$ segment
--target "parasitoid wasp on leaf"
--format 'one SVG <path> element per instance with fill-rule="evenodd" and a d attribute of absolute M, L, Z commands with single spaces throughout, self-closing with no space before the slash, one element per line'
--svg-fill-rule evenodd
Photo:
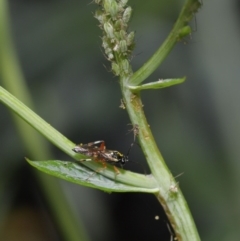
<path fill-rule="evenodd" d="M 82 159 L 79 161 L 89 161 L 94 160 L 94 161 L 102 163 L 103 167 L 103 168 L 97 170 L 96 172 L 100 172 L 101 171 L 107 167 L 106 164 L 107 163 L 113 164 L 114 169 L 117 175 L 118 174 L 120 173 L 115 164 L 119 164 L 122 166 L 127 162 L 129 161 L 128 156 L 133 145 L 132 143 L 128 151 L 127 155 L 125 155 L 115 150 L 110 150 L 106 149 L 105 142 L 106 141 L 100 140 L 98 141 L 92 142 L 85 144 L 81 144 L 77 145 L 72 149 L 74 152 L 82 154 L 91 158 L 87 159 Z"/>

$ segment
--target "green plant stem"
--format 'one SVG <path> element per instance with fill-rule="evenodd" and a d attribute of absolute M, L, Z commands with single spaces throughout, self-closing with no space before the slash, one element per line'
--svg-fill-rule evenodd
<path fill-rule="evenodd" d="M 142 108 L 142 103 L 139 95 L 135 95 L 129 90 L 127 86 L 122 85 L 122 90 L 126 107 L 133 125 L 138 125 L 139 129 L 139 135 L 138 133 L 139 141 L 141 146 L 150 168 L 153 176 L 158 182 L 158 186 L 160 191 L 155 194 L 157 198 L 163 207 L 174 230 L 178 241 L 199 241 L 200 239 L 190 212 L 188 208 L 187 204 L 180 190 L 178 191 L 177 195 L 171 198 L 171 185 L 177 186 L 177 184 L 164 161 L 164 160 L 156 144 Z M 122 83 L 123 83 L 128 80 L 123 80 Z"/>
<path fill-rule="evenodd" d="M 14 49 L 10 32 L 10 26 L 8 18 L 8 6 L 6 0 L 0 0 L 0 73 L 1 80 L 4 86 L 25 103 L 33 109 L 33 105 L 30 95 L 22 74 L 16 54 Z M 43 189 L 44 190 L 59 226 L 66 239 L 70 241 L 89 240 L 79 220 L 76 219 L 61 189 L 59 182 L 53 178 L 36 171 L 35 174 L 36 174 Z M 28 154 L 33 157 L 41 159 L 42 158 L 51 157 L 48 149 L 46 143 L 38 133 L 17 116 L 13 115 L 14 121 L 20 136 Z"/>
<path fill-rule="evenodd" d="M 138 85 L 148 77 L 162 62 L 171 50 L 180 37 L 184 36 L 184 32 L 187 30 L 187 26 L 186 26 L 200 5 L 199 1 L 193 0 L 187 0 L 183 7 L 179 17 L 171 32 L 160 48 L 157 51 L 142 67 L 129 78 L 123 75 L 121 75 L 120 81 L 125 105 L 131 120 L 133 126 L 137 125 L 139 130 L 138 137 L 141 146 L 150 168 L 153 176 L 158 181 L 159 191 L 155 195 L 158 200 L 164 209 L 173 228 L 178 241 L 201 241 L 194 222 L 184 197 L 167 166 L 157 146 L 145 116 L 143 109 L 143 105 L 140 96 L 140 92 L 135 92 L 129 89 L 129 85 Z M 175 193 L 172 192 L 172 187 L 177 188 Z"/>
<path fill-rule="evenodd" d="M 129 80 L 129 84 L 132 85 L 137 85 L 141 83 L 157 69 L 163 61 L 168 55 L 178 41 L 179 41 L 184 37 L 190 34 L 191 30 L 189 26 L 187 26 L 189 22 L 192 18 L 197 10 L 200 6 L 200 3 L 196 0 L 187 0 L 182 9 L 177 21 L 176 22 L 171 32 L 163 43 L 150 59 L 138 70 L 133 74 Z"/>
<path fill-rule="evenodd" d="M 78 161 L 84 157 L 72 151 L 72 148 L 76 145 L 73 143 L 60 133 L 49 124 L 40 117 L 21 102 L 0 86 L 0 101 L 3 103 L 15 113 L 45 137 L 56 146 L 67 154 L 73 158 Z M 113 180 L 118 182 L 127 184 L 133 187 L 140 187 L 144 189 L 149 189 L 149 192 L 154 192 L 159 189 L 156 188 L 156 183 L 155 179 L 148 177 L 144 175 L 130 172 L 129 171 L 121 170 L 121 174 L 116 177 L 116 173 L 113 170 L 113 168 L 107 168 L 102 174 L 103 174 Z M 103 166 L 94 162 L 83 162 L 82 164 L 94 170 L 101 168 Z M 117 192 L 117 186 L 116 189 Z"/>

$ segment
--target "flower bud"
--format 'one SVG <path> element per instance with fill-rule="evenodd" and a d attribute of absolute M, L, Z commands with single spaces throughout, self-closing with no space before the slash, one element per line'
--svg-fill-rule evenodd
<path fill-rule="evenodd" d="M 127 52 L 127 44 L 125 40 L 121 40 L 119 43 L 119 48 L 122 53 Z"/>
<path fill-rule="evenodd" d="M 106 16 L 101 10 L 97 10 L 94 15 L 94 17 L 101 23 L 99 24 L 104 24 L 105 21 L 106 23 Z"/>
<path fill-rule="evenodd" d="M 122 8 L 125 7 L 126 3 L 127 5 L 128 0 L 120 0 L 118 4 L 120 5 L 118 6 Z"/>
<path fill-rule="evenodd" d="M 109 22 L 105 22 L 104 25 L 104 29 L 108 38 L 113 39 L 114 37 L 114 31 L 113 27 Z"/>
<path fill-rule="evenodd" d="M 132 12 L 132 8 L 130 6 L 126 8 L 123 14 L 123 17 L 122 18 L 124 23 L 127 24 L 129 21 L 131 17 Z"/>
<path fill-rule="evenodd" d="M 127 45 L 129 46 L 133 44 L 134 42 L 134 37 L 135 33 L 133 31 L 129 33 L 126 40 L 127 41 Z"/>
<path fill-rule="evenodd" d="M 130 66 L 128 60 L 127 59 L 123 59 L 121 63 L 121 68 L 125 74 L 129 74 L 130 70 Z"/>
<path fill-rule="evenodd" d="M 112 62 L 112 70 L 115 75 L 118 76 L 120 75 L 120 70 L 119 66 L 115 63 L 117 62 Z"/>
<path fill-rule="evenodd" d="M 108 12 L 114 20 L 115 19 L 119 11 L 119 7 L 116 1 L 114 0 L 104 0 L 104 8 L 107 14 Z"/>

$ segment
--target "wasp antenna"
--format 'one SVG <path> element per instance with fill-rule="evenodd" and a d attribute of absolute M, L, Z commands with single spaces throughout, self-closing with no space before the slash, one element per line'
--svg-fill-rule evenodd
<path fill-rule="evenodd" d="M 132 148 L 134 144 L 134 141 L 130 146 L 126 155 L 128 157 Z"/>
<path fill-rule="evenodd" d="M 128 158 L 131 150 L 135 143 L 136 144 L 140 147 L 140 145 L 135 141 L 132 143 L 131 144 L 126 155 L 127 159 Z M 128 160 L 130 161 L 128 162 L 132 162 L 141 166 L 143 170 L 145 175 L 148 175 L 146 173 L 146 169 L 145 168 L 142 164 L 131 160 L 132 161 Z"/>

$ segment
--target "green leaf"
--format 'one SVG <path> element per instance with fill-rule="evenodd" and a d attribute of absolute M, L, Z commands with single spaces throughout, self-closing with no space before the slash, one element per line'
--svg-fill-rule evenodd
<path fill-rule="evenodd" d="M 146 176 L 141 174 L 134 173 L 120 169 L 120 174 L 116 175 L 115 173 L 111 179 L 103 175 L 110 171 L 108 171 L 108 168 L 100 171 L 102 168 L 101 164 L 98 169 L 100 173 L 90 171 L 88 168 L 78 163 L 67 161 L 54 160 L 40 161 L 33 161 L 26 159 L 28 163 L 36 168 L 41 171 L 53 176 L 63 179 L 67 181 L 86 186 L 99 189 L 108 192 L 136 192 L 155 193 L 159 191 L 156 184 L 155 179 L 150 175 Z M 128 176 L 139 183 L 139 187 L 136 184 L 132 185 L 128 183 L 123 183 L 118 180 L 120 176 Z M 109 173 L 113 173 L 112 171 Z"/>
<path fill-rule="evenodd" d="M 182 77 L 184 78 L 172 79 L 159 79 L 158 81 L 152 82 L 145 84 L 137 86 L 133 86 L 129 85 L 128 87 L 131 91 L 136 92 L 137 92 L 141 90 L 152 89 L 157 89 L 169 87 L 173 85 L 180 84 L 184 82 L 186 78 L 187 77 Z"/>
<path fill-rule="evenodd" d="M 120 174 L 116 176 L 111 165 L 107 165 L 108 168 L 101 172 L 105 176 L 104 180 L 108 182 L 107 184 L 99 181 L 99 174 L 95 175 L 86 182 L 87 176 L 92 175 L 89 169 L 96 170 L 103 167 L 93 161 L 81 163 L 83 165 L 71 163 L 64 164 L 62 161 L 35 161 L 37 162 L 27 161 L 33 166 L 44 172 L 63 179 L 83 185 L 101 189 L 105 191 L 127 192 L 129 191 L 154 193 L 154 192 L 158 191 L 158 186 L 155 179 L 150 176 L 147 176 L 123 170 L 122 169 Z M 8 107 L 33 127 L 55 145 L 77 161 L 86 157 L 72 151 L 73 147 L 76 145 L 69 140 L 50 125 L 16 98 L 0 86 L 0 100 Z M 78 179 L 74 174 L 72 178 L 66 168 L 69 164 L 72 168 L 73 174 L 77 172 Z M 64 169 L 64 172 L 60 171 Z M 87 170 L 89 174 L 86 174 Z"/>

